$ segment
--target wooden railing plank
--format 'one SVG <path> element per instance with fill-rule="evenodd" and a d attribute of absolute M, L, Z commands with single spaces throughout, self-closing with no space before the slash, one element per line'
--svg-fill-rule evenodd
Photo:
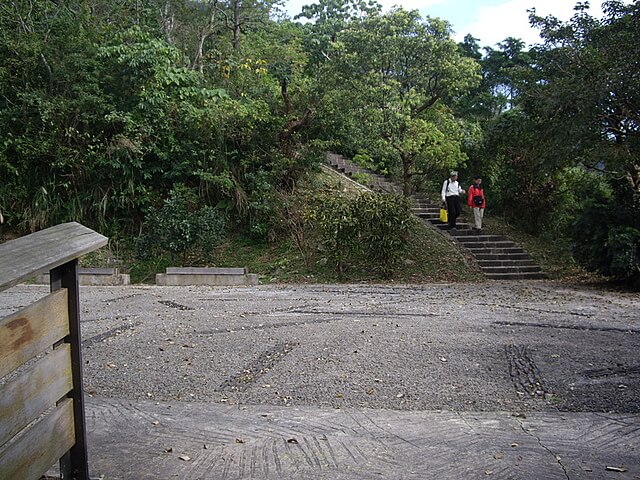
<path fill-rule="evenodd" d="M 69 325 L 67 289 L 61 289 L 19 311 L 0 320 L 0 377 L 3 377 L 69 334 Z"/>
<path fill-rule="evenodd" d="M 13 442 L 9 443 L 0 449 L 0 479 L 37 480 L 66 452 L 75 444 L 73 409 L 73 400 L 65 399 L 50 413 L 37 423 L 22 434 Z"/>
<path fill-rule="evenodd" d="M 52 227 L 23 237 L 0 244 L 0 290 L 4 290 L 40 273 L 43 273 L 99 248 L 109 243 L 107 238 L 76 222 L 71 222 Z"/>
<path fill-rule="evenodd" d="M 18 377 L 5 384 L 0 391 L 0 446 L 36 419 L 49 408 L 53 406 L 73 388 L 71 370 L 71 349 L 69 344 L 63 344 L 50 354 L 45 356 Z"/>

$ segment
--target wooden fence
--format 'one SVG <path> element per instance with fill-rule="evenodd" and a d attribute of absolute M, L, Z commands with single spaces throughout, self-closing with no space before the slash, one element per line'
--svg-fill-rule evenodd
<path fill-rule="evenodd" d="M 82 385 L 82 369 L 77 266 L 79 257 L 107 244 L 107 238 L 77 223 L 73 222 L 56 226 L 0 245 L 0 292 L 38 274 L 50 272 L 51 294 L 0 320 L 0 479 L 38 479 L 59 460 L 62 479 L 89 480 Z"/>

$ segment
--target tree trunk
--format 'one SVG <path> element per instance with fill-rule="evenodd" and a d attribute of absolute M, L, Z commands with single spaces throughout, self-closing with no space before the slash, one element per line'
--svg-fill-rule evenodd
<path fill-rule="evenodd" d="M 312 110 L 308 107 L 300 118 L 289 120 L 285 128 L 280 134 L 278 139 L 281 145 L 282 150 L 285 155 L 289 157 L 292 155 L 292 138 L 295 133 L 309 124 L 312 114 Z"/>
<path fill-rule="evenodd" d="M 192 64 L 192 68 L 203 73 L 204 43 L 211 36 L 214 31 L 217 11 L 218 11 L 217 0 L 210 3 L 210 10 L 207 24 L 198 33 L 198 39 L 196 47 L 196 50 Z"/>
<path fill-rule="evenodd" d="M 232 45 L 234 50 L 238 49 L 240 45 L 241 23 L 242 0 L 234 0 L 233 5 L 233 22 L 232 31 L 233 35 L 232 40 Z"/>
<path fill-rule="evenodd" d="M 175 18 L 170 8 L 170 2 L 166 1 L 161 17 L 161 22 L 162 28 L 166 42 L 173 45 L 173 32 L 175 24 Z"/>
<path fill-rule="evenodd" d="M 413 175 L 414 159 L 409 155 L 405 154 L 401 154 L 402 163 L 403 167 L 403 195 L 408 198 L 413 192 L 413 187 L 411 182 Z"/>

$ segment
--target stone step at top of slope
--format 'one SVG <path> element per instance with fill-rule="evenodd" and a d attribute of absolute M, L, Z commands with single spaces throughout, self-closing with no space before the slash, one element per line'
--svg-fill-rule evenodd
<path fill-rule="evenodd" d="M 536 273 L 541 272 L 541 268 L 536 265 L 532 266 L 503 266 L 481 267 L 481 270 L 485 273 L 489 274 L 508 273 Z"/>
<path fill-rule="evenodd" d="M 501 261 L 512 260 L 522 260 L 526 261 L 531 260 L 531 257 L 526 253 L 476 253 L 475 257 L 478 262 L 485 261 L 497 260 Z"/>
<path fill-rule="evenodd" d="M 483 243 L 490 242 L 494 243 L 497 242 L 508 242 L 513 243 L 505 237 L 501 235 L 479 234 L 472 230 L 468 232 L 457 232 L 453 235 L 459 242 L 465 244 L 472 243 L 485 242 Z"/>
<path fill-rule="evenodd" d="M 486 248 L 514 248 L 518 246 L 513 242 L 508 240 L 494 241 L 474 240 L 470 240 L 472 241 L 460 242 L 460 243 L 467 248 L 471 250 L 481 249 Z"/>
<path fill-rule="evenodd" d="M 539 280 L 546 279 L 546 275 L 542 272 L 523 272 L 519 273 L 485 273 L 485 275 L 488 279 L 495 280 L 511 280 L 509 281 L 518 280 Z"/>
<path fill-rule="evenodd" d="M 500 258 L 493 260 L 477 260 L 479 266 L 483 268 L 488 267 L 537 267 L 534 261 L 529 259 L 504 259 Z"/>
<path fill-rule="evenodd" d="M 487 254 L 491 255 L 504 254 L 527 254 L 521 247 L 507 247 L 505 248 L 485 248 L 469 249 L 474 256 L 476 256 L 479 254 Z"/>

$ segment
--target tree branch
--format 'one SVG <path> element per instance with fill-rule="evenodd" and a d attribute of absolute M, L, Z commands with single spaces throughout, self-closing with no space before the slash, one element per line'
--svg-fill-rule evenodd
<path fill-rule="evenodd" d="M 307 126 L 311 119 L 313 111 L 308 107 L 303 114 L 301 118 L 289 120 L 286 127 L 284 131 L 280 133 L 279 137 L 280 143 L 288 143 L 293 135 L 294 133 Z"/>
<path fill-rule="evenodd" d="M 50 65 L 46 59 L 43 53 L 40 53 L 40 57 L 48 73 L 49 81 L 49 86 L 51 90 L 53 87 L 53 73 Z"/>
<path fill-rule="evenodd" d="M 417 117 L 419 115 L 424 111 L 431 107 L 438 101 L 440 97 L 438 95 L 434 95 L 427 101 L 412 111 L 412 115 L 413 117 Z"/>

